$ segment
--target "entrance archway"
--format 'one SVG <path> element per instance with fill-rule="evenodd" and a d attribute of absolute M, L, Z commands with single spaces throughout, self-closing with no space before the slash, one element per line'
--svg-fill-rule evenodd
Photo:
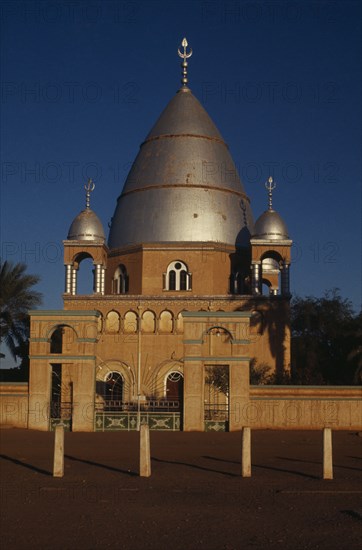
<path fill-rule="evenodd" d="M 172 371 L 167 375 L 166 382 L 166 397 L 168 401 L 173 401 L 178 402 L 178 409 L 182 411 L 183 395 L 183 382 L 184 382 L 182 373 L 178 371 Z"/>

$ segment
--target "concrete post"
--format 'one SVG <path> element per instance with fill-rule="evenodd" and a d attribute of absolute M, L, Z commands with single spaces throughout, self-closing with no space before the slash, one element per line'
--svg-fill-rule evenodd
<path fill-rule="evenodd" d="M 146 424 L 141 424 L 140 429 L 140 477 L 151 477 L 151 462 L 150 447 L 150 443 L 149 426 Z"/>
<path fill-rule="evenodd" d="M 242 430 L 242 477 L 251 477 L 251 429 L 248 427 L 244 427 Z"/>
<path fill-rule="evenodd" d="M 54 450 L 53 473 L 53 477 L 64 477 L 64 428 L 63 424 L 58 424 L 55 428 Z"/>
<path fill-rule="evenodd" d="M 323 479 L 333 479 L 333 467 L 332 446 L 332 432 L 331 428 L 324 428 L 323 433 Z"/>

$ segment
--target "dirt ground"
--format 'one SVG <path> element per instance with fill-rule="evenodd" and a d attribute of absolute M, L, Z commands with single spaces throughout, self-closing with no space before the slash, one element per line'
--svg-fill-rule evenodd
<path fill-rule="evenodd" d="M 54 433 L 5 428 L 1 433 L 1 533 L 2 549 L 96 550 L 100 549 L 129 550 L 165 549 L 186 550 L 226 550 L 278 548 L 293 549 L 361 549 L 362 521 L 362 438 L 354 432 L 333 432 L 334 480 L 322 480 L 322 432 L 252 431 L 252 478 L 242 478 L 240 474 L 241 446 L 241 433 L 181 433 L 151 432 L 152 476 L 148 478 L 139 478 L 139 436 L 138 432 L 86 433 L 65 433 L 65 474 L 63 478 L 52 478 Z"/>

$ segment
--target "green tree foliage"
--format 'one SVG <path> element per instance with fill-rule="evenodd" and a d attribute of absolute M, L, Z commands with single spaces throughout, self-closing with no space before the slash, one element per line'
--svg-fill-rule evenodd
<path fill-rule="evenodd" d="M 361 314 L 355 315 L 350 301 L 341 297 L 338 288 L 325 293 L 321 298 L 310 297 L 303 298 L 295 297 L 291 305 L 292 355 L 292 379 L 294 383 L 311 385 L 330 384 L 348 385 L 361 383 L 361 326 L 362 318 Z"/>
<path fill-rule="evenodd" d="M 208 367 L 205 383 L 214 386 L 216 390 L 222 393 L 228 397 L 229 391 L 229 374 L 228 369 L 222 366 L 215 366 L 211 367 Z"/>
<path fill-rule="evenodd" d="M 250 385 L 287 385 L 292 383 L 291 376 L 289 372 L 284 370 L 274 371 L 271 366 L 263 362 L 259 364 L 255 356 L 250 362 Z"/>
<path fill-rule="evenodd" d="M 272 376 L 269 372 L 273 369 L 265 363 L 258 364 L 255 356 L 250 362 L 250 385 L 263 385 L 270 384 Z"/>
<path fill-rule="evenodd" d="M 28 353 L 29 323 L 28 310 L 37 307 L 41 302 L 41 294 L 31 288 L 39 282 L 39 277 L 35 275 L 26 274 L 26 265 L 22 263 L 14 264 L 8 261 L 2 262 L 0 259 L 0 343 L 5 343 L 14 359 L 19 358 L 26 360 Z"/>

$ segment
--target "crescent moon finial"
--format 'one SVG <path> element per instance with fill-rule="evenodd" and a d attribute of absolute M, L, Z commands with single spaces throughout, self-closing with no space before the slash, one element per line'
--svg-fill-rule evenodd
<path fill-rule="evenodd" d="M 182 77 L 181 82 L 183 86 L 187 87 L 188 80 L 187 75 L 187 68 L 188 64 L 186 60 L 187 59 L 191 57 L 193 53 L 192 49 L 191 47 L 188 53 L 187 51 L 188 43 L 186 37 L 184 37 L 182 41 L 181 45 L 183 48 L 183 52 L 180 51 L 179 47 L 178 52 L 179 57 L 183 59 L 182 64 L 181 62 L 182 72 Z"/>
<path fill-rule="evenodd" d="M 268 208 L 270 210 L 272 210 L 272 193 L 275 188 L 276 188 L 276 184 L 274 181 L 272 176 L 270 176 L 265 184 L 265 186 L 268 191 L 268 203 L 269 201 Z"/>
<path fill-rule="evenodd" d="M 89 178 L 87 184 L 85 184 L 84 188 L 86 191 L 86 208 L 90 208 L 90 196 L 91 192 L 93 192 L 95 188 L 95 184 L 91 178 Z"/>

